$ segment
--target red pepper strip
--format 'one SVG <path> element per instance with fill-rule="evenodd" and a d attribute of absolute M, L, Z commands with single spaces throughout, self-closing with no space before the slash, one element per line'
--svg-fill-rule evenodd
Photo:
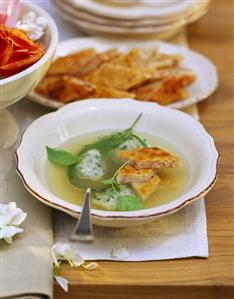
<path fill-rule="evenodd" d="M 35 54 L 26 58 L 11 63 L 0 67 L 0 76 L 10 76 L 20 72 L 21 71 L 27 68 L 33 64 L 40 59 L 43 54 L 44 53 L 39 53 Z"/>
<path fill-rule="evenodd" d="M 9 62 L 11 57 L 12 57 L 13 51 L 13 46 L 11 41 L 7 40 L 2 40 L 0 37 L 0 66 L 2 66 L 8 63 Z"/>
<path fill-rule="evenodd" d="M 31 39 L 30 40 L 24 32 L 18 29 L 12 28 L 14 29 L 9 29 L 2 25 L 0 25 L 0 76 L 8 76 L 13 75 L 27 68 L 33 64 L 37 61 L 43 56 L 44 52 L 44 46 L 38 43 L 34 43 Z"/>

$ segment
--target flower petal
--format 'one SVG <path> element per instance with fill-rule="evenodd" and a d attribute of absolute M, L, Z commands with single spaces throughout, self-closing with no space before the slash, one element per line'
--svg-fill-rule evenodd
<path fill-rule="evenodd" d="M 70 261 L 74 259 L 74 254 L 71 248 L 68 244 L 64 243 L 55 243 L 52 248 L 52 249 L 57 260 L 65 260 Z"/>
<path fill-rule="evenodd" d="M 119 260 L 123 260 L 129 257 L 130 253 L 127 248 L 123 247 L 115 249 L 113 248 L 110 255 L 110 256 L 114 258 Z"/>
<path fill-rule="evenodd" d="M 0 239 L 11 238 L 15 235 L 15 234 L 20 233 L 24 230 L 23 229 L 18 227 L 12 226 L 6 226 L 1 229 L 0 230 Z"/>
<path fill-rule="evenodd" d="M 27 213 L 24 213 L 21 209 L 17 208 L 14 213 L 12 219 L 10 223 L 10 225 L 19 225 L 26 219 L 27 215 Z"/>
<path fill-rule="evenodd" d="M 72 248 L 67 244 L 63 244 L 63 256 L 64 256 L 66 260 L 68 260 L 72 261 L 74 258 L 74 254 Z"/>
<path fill-rule="evenodd" d="M 35 13 L 33 12 L 28 12 L 27 14 L 23 16 L 21 20 L 18 21 L 16 27 L 26 32 L 27 36 L 34 41 L 40 39 L 41 36 L 43 35 L 48 23 L 45 17 L 39 16 L 37 17 Z"/>
<path fill-rule="evenodd" d="M 11 238 L 4 238 L 4 240 L 7 244 L 11 245 L 9 244 L 12 244 L 13 239 Z"/>
<path fill-rule="evenodd" d="M 22 23 L 34 23 L 36 19 L 36 13 L 32 11 L 30 11 L 22 17 Z"/>
<path fill-rule="evenodd" d="M 51 255 L 54 265 L 59 268 L 60 266 L 60 265 L 55 252 L 55 245 L 57 244 L 54 244 L 51 249 Z"/>
<path fill-rule="evenodd" d="M 11 220 L 11 215 L 4 214 L 0 214 L 0 229 L 1 229 L 8 225 Z"/>
<path fill-rule="evenodd" d="M 88 271 L 95 270 L 98 266 L 99 265 L 95 262 L 92 262 L 86 265 L 82 265 L 82 267 L 86 270 L 90 270 Z"/>
<path fill-rule="evenodd" d="M 18 227 L 18 225 L 22 223 L 25 219 L 27 215 L 27 214 L 17 207 L 15 202 L 11 202 L 7 204 L 0 204 L 0 239 L 4 239 L 8 244 L 12 244 L 12 238 L 15 234 L 20 233 L 24 230 L 23 229 Z"/>
<path fill-rule="evenodd" d="M 73 263 L 76 268 L 77 266 L 77 268 L 84 264 L 85 260 L 77 253 L 78 254 L 75 254 Z"/>
<path fill-rule="evenodd" d="M 60 286 L 65 292 L 68 292 L 69 287 L 68 286 L 68 281 L 64 278 L 60 276 L 54 276 L 54 278 Z"/>
<path fill-rule="evenodd" d="M 0 204 L 0 214 L 7 214 L 14 210 L 16 208 L 16 204 L 15 202 L 11 202 L 7 204 Z"/>
<path fill-rule="evenodd" d="M 11 202 L 8 204 L 4 204 L 6 205 L 1 204 L 0 207 L 0 228 L 2 228 L 7 225 L 13 226 L 15 225 L 19 225 L 24 221 L 27 216 L 28 215 L 21 210 L 21 209 L 16 207 L 16 203 L 15 202 Z"/>

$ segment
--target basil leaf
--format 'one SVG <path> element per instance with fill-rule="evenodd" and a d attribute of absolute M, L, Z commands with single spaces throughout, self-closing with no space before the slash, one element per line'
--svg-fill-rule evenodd
<path fill-rule="evenodd" d="M 110 185 L 114 183 L 115 182 L 115 178 L 109 178 L 111 179 L 106 179 L 102 180 L 102 183 L 109 185 L 110 183 Z"/>
<path fill-rule="evenodd" d="M 142 112 L 129 128 L 124 130 L 123 131 L 111 134 L 112 135 L 105 136 L 101 138 L 95 142 L 91 144 L 84 146 L 80 152 L 79 152 L 78 156 L 82 155 L 86 152 L 92 149 L 96 149 L 100 151 L 104 154 L 111 150 L 112 149 L 120 145 L 130 138 L 132 133 L 133 128 L 142 116 Z"/>
<path fill-rule="evenodd" d="M 117 205 L 116 206 L 116 210 L 119 211 L 131 211 L 143 209 L 144 207 L 142 203 L 142 201 L 139 197 L 131 195 L 124 195 L 126 196 L 122 196 L 118 197 Z"/>
<path fill-rule="evenodd" d="M 74 155 L 70 153 L 60 149 L 51 148 L 47 146 L 46 147 L 47 152 L 47 156 L 49 160 L 49 161 L 53 162 L 57 164 L 68 166 L 69 165 L 75 164 L 77 161 L 77 157 Z"/>
<path fill-rule="evenodd" d="M 147 147 L 147 143 L 142 139 L 138 136 L 134 134 L 131 134 L 131 137 L 136 139 L 143 147 Z"/>

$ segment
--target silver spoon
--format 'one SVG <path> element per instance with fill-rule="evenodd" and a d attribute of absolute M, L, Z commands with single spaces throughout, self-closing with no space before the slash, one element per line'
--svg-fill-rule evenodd
<path fill-rule="evenodd" d="M 72 184 L 76 187 L 82 190 L 86 190 L 85 195 L 82 211 L 79 219 L 70 237 L 70 240 L 77 241 L 87 242 L 91 242 L 94 241 L 93 231 L 92 226 L 90 212 L 90 200 L 91 190 L 99 191 L 105 188 L 105 184 L 100 184 L 100 182 L 94 181 L 92 181 L 88 179 L 82 179 L 76 174 L 79 172 L 79 168 L 78 164 L 74 164 L 74 165 L 69 166 L 67 172 L 69 181 Z"/>
<path fill-rule="evenodd" d="M 70 237 L 71 242 L 72 241 L 89 242 L 93 242 L 94 240 L 92 224 L 90 214 L 90 202 L 91 188 L 87 188 L 85 194 L 84 204 L 83 205 L 81 215 L 78 221 L 77 222 L 75 227 Z"/>

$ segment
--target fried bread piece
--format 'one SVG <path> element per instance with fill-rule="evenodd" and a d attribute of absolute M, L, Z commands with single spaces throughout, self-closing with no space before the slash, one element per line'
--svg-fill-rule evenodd
<path fill-rule="evenodd" d="M 129 92 L 121 91 L 110 88 L 103 87 L 97 86 L 89 82 L 84 81 L 74 76 L 62 76 L 59 75 L 55 76 L 47 76 L 44 78 L 42 80 L 36 88 L 36 92 L 47 97 L 53 98 L 58 100 L 64 103 L 70 102 L 76 100 L 90 98 L 134 98 L 135 94 Z"/>
<path fill-rule="evenodd" d="M 128 92 L 124 91 L 117 90 L 112 88 L 103 87 L 99 86 L 95 86 L 95 89 L 85 97 L 88 98 L 134 98 L 136 94 Z"/>
<path fill-rule="evenodd" d="M 147 84 L 135 90 L 131 90 L 136 93 L 136 99 L 144 101 L 150 101 L 158 103 L 162 105 L 167 105 L 178 100 L 182 100 L 186 98 L 187 98 L 188 95 L 186 91 L 181 88 L 182 87 L 178 86 L 174 79 L 165 79 L 167 80 L 162 80 Z"/>
<path fill-rule="evenodd" d="M 136 192 L 142 199 L 143 201 L 147 199 L 151 194 L 153 194 L 158 187 L 160 183 L 160 179 L 158 175 L 156 173 L 155 175 L 151 177 L 148 181 L 144 182 L 135 183 L 137 182 L 132 183 L 132 186 L 133 188 Z"/>
<path fill-rule="evenodd" d="M 116 58 L 112 60 L 112 64 L 119 65 L 132 68 L 143 68 L 147 67 L 151 65 L 156 61 L 157 57 L 157 49 L 150 49 L 144 50 L 137 48 L 132 48 L 125 54 L 123 54 Z"/>
<path fill-rule="evenodd" d="M 136 67 L 137 65 L 140 61 L 140 49 L 136 48 L 133 48 L 126 53 L 122 54 L 118 57 L 112 60 L 112 64 L 122 66 L 128 67 L 133 68 L 131 67 Z"/>
<path fill-rule="evenodd" d="M 111 49 L 104 52 L 96 53 L 85 65 L 82 69 L 79 70 L 78 76 L 82 78 L 83 78 L 97 69 L 103 64 L 109 62 L 113 60 L 114 58 L 119 56 L 119 51 L 118 53 L 117 49 Z"/>
<path fill-rule="evenodd" d="M 88 94 L 89 94 L 95 90 L 95 86 L 92 84 L 88 82 L 83 81 L 73 76 L 63 76 L 62 89 L 60 92 L 57 97 L 59 101 L 65 103 L 86 98 Z"/>
<path fill-rule="evenodd" d="M 124 161 L 126 161 L 130 160 L 128 165 L 131 165 L 137 169 L 147 169 L 170 168 L 179 167 L 180 165 L 180 160 L 179 158 L 172 155 L 168 152 L 164 150 L 160 149 L 156 147 L 144 147 L 146 148 L 141 148 L 136 150 L 126 151 L 122 151 L 118 152 L 118 158 Z"/>
<path fill-rule="evenodd" d="M 56 90 L 58 94 L 61 90 L 63 81 L 62 76 L 58 75 L 48 76 L 46 75 L 40 82 L 35 89 L 36 92 L 44 96 L 48 97 L 53 96 L 53 92 L 54 94 Z"/>
<path fill-rule="evenodd" d="M 90 49 L 83 50 L 66 56 L 65 57 L 61 57 L 55 60 L 48 71 L 47 75 L 74 75 L 80 77 L 84 77 L 98 68 L 104 63 L 108 62 L 119 55 L 117 49 L 111 49 L 104 52 L 97 53 L 95 49 L 90 48 Z"/>
<path fill-rule="evenodd" d="M 139 70 L 112 64 L 110 63 L 106 63 L 89 75 L 85 77 L 85 80 L 99 86 L 107 87 L 123 91 L 127 91 L 128 89 L 132 88 L 137 85 L 141 84 L 151 77 L 151 75 L 143 73 Z"/>
<path fill-rule="evenodd" d="M 149 81 L 151 82 L 152 81 L 170 78 L 174 78 L 179 86 L 181 87 L 185 87 L 195 81 L 196 77 L 196 76 L 192 70 L 184 68 L 177 67 L 173 67 L 171 68 L 167 68 L 157 69 L 154 74 Z"/>
<path fill-rule="evenodd" d="M 128 165 L 127 165 L 119 171 L 116 179 L 119 184 L 132 183 L 139 183 L 148 181 L 155 173 L 154 170 L 150 169 L 144 169 L 138 170 L 132 166 Z"/>
<path fill-rule="evenodd" d="M 75 75 L 79 74 L 79 70 L 82 70 L 87 63 L 93 58 L 94 58 L 96 54 L 96 50 L 92 48 L 90 48 L 62 57 L 60 57 L 54 61 L 48 71 L 47 75 L 58 75 L 58 74 L 62 75 L 66 74 L 67 75 Z"/>
<path fill-rule="evenodd" d="M 167 69 L 157 70 L 152 78 L 145 84 L 132 90 L 132 91 L 136 93 L 136 98 L 145 101 L 153 101 L 163 105 L 166 105 L 176 101 L 185 99 L 188 95 L 186 91 L 183 88 L 192 83 L 196 78 L 195 74 L 191 70 L 187 69 L 177 68 Z"/>
<path fill-rule="evenodd" d="M 181 60 L 181 56 L 180 55 L 164 54 L 158 53 L 157 49 L 153 48 L 154 49 L 144 49 L 134 48 L 129 50 L 126 54 L 123 54 L 116 58 L 112 60 L 112 64 L 115 64 L 127 67 L 134 68 L 143 68 L 143 69 L 148 67 L 156 69 L 161 68 L 166 68 L 177 65 L 180 61 Z"/>
<path fill-rule="evenodd" d="M 166 54 L 158 53 L 157 57 L 156 58 L 154 66 L 158 69 L 164 68 L 168 68 L 174 66 L 175 66 L 181 61 L 182 57 L 180 55 L 176 54 Z"/>

